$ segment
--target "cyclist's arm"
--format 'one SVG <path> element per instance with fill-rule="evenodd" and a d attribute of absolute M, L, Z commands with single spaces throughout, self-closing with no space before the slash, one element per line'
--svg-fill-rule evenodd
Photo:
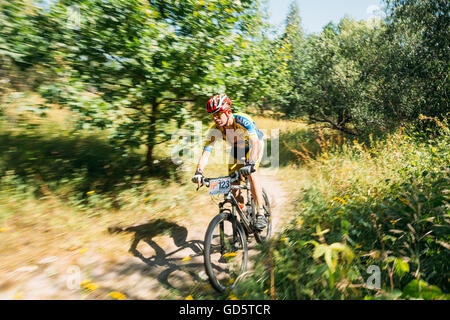
<path fill-rule="evenodd" d="M 250 150 L 249 161 L 253 161 L 253 163 L 256 163 L 260 154 L 261 150 L 261 146 L 262 147 L 259 139 L 257 135 L 256 134 L 254 135 L 249 136 Z"/>
<path fill-rule="evenodd" d="M 208 131 L 208 132 L 205 144 L 203 146 L 203 151 L 198 163 L 197 168 L 201 172 L 203 172 L 208 162 L 208 160 L 212 152 L 214 145 L 216 141 L 223 138 L 222 135 L 221 131 L 213 124 Z"/>
<path fill-rule="evenodd" d="M 197 170 L 198 170 L 203 173 L 204 169 L 206 166 L 208 162 L 209 158 L 211 154 L 211 151 L 205 150 L 204 149 L 200 158 L 197 166 Z"/>

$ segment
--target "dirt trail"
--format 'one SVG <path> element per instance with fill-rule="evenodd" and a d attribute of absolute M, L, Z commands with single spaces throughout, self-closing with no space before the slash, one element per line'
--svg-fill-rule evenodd
<path fill-rule="evenodd" d="M 44 257 L 35 265 L 20 268 L 6 274 L 0 278 L 0 299 L 105 299 L 111 291 L 119 291 L 129 299 L 181 299 L 194 292 L 204 295 L 216 295 L 210 285 L 204 272 L 202 251 L 204 234 L 209 223 L 215 213 L 206 213 L 195 217 L 195 223 L 176 223 L 164 221 L 137 225 L 125 228 L 110 228 L 110 238 L 116 233 L 126 233 L 133 236 L 129 252 L 120 255 L 120 259 L 112 261 L 97 253 L 79 255 L 73 254 Z M 281 182 L 276 179 L 276 171 L 261 168 L 260 174 L 271 203 L 273 219 L 273 233 L 280 231 L 288 216 L 283 209 L 288 200 L 287 192 Z M 93 290 L 80 290 L 77 283 L 90 279 L 97 287 Z M 166 230 L 165 234 L 157 233 L 162 228 Z M 102 245 L 107 250 L 107 242 Z"/>

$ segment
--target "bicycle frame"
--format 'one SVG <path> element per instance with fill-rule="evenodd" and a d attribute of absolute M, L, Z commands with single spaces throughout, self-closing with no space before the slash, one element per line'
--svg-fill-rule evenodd
<path fill-rule="evenodd" d="M 201 185 L 205 184 L 210 190 L 211 195 L 224 194 L 224 199 L 219 204 L 219 211 L 221 212 L 212 219 L 207 229 L 205 236 L 205 245 L 204 254 L 205 268 L 212 285 L 216 289 L 220 292 L 224 291 L 235 286 L 239 278 L 244 275 L 247 267 L 248 257 L 248 249 L 249 235 L 254 234 L 257 242 L 262 243 L 266 238 L 270 237 L 270 222 L 267 228 L 267 235 L 263 237 L 259 234 L 260 231 L 255 228 L 253 224 L 257 213 L 252 199 L 250 179 L 245 179 L 245 184 L 241 184 L 240 173 L 236 171 L 228 176 L 215 178 L 202 178 Z M 227 274 L 224 278 L 219 279 L 216 274 L 215 267 L 216 263 L 231 263 L 227 268 L 219 271 L 218 275 L 222 272 L 229 273 L 228 276 L 239 275 L 233 279 L 230 285 L 221 283 L 222 279 L 226 281 Z M 247 190 L 246 213 L 241 209 L 237 200 L 233 193 L 234 190 Z M 239 253 L 239 259 L 232 261 L 228 259 L 226 254 L 236 252 L 233 257 Z M 270 216 L 270 205 L 265 194 L 265 210 Z M 213 239 L 217 239 L 217 231 L 219 231 L 218 239 L 220 243 L 212 244 Z M 231 223 L 232 232 L 229 228 L 229 224 L 225 230 L 225 222 Z M 211 262 L 211 255 L 214 255 L 214 263 Z M 219 251 L 220 248 L 220 258 L 216 255 Z M 231 208 L 224 206 L 230 204 Z M 240 184 L 232 184 L 237 182 L 238 180 Z M 210 182 L 214 182 L 213 186 Z"/>
<path fill-rule="evenodd" d="M 219 205 L 221 213 L 224 209 L 225 204 L 230 203 L 232 207 L 231 213 L 233 217 L 237 218 L 235 211 L 236 209 L 240 218 L 241 223 L 244 225 L 247 235 L 253 233 L 254 231 L 251 226 L 251 221 L 248 219 L 252 216 L 247 217 L 239 206 L 238 202 L 232 192 L 232 190 L 240 189 L 247 190 L 247 205 L 249 204 L 251 205 L 252 196 L 251 194 L 250 183 L 248 179 L 246 179 L 246 186 L 238 185 L 231 185 L 231 189 L 228 193 L 224 195 L 224 200 Z M 253 212 L 253 207 L 252 210 Z"/>

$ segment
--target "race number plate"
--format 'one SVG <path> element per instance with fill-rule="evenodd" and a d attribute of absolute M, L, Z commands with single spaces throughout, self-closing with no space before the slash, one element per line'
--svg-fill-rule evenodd
<path fill-rule="evenodd" d="M 231 179 L 230 177 L 226 177 L 224 178 L 219 178 L 210 180 L 209 189 L 209 194 L 211 195 L 224 194 L 228 193 L 231 189 Z"/>

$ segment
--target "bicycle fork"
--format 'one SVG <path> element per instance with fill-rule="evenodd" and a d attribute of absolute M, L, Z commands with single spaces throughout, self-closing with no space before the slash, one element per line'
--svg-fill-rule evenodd
<path fill-rule="evenodd" d="M 224 221 L 221 221 L 219 225 L 219 229 L 220 245 L 221 250 L 220 251 L 222 255 L 225 253 L 230 252 L 234 252 L 238 250 L 239 248 L 239 242 L 240 244 L 238 229 L 240 227 L 239 223 L 235 217 L 231 216 L 232 230 L 233 234 L 231 243 L 228 243 L 225 236 L 224 223 Z M 248 235 L 245 229 L 244 228 L 244 232 L 246 236 Z"/>

